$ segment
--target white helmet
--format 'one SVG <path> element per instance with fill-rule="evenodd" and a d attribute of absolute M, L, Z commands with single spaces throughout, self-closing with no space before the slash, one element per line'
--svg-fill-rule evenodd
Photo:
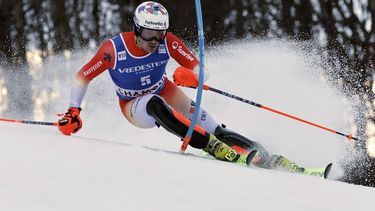
<path fill-rule="evenodd" d="M 159 3 L 152 1 L 147 1 L 142 3 L 136 8 L 133 20 L 134 20 L 136 34 L 141 31 L 142 28 L 145 28 L 155 30 L 167 30 L 169 27 L 169 17 L 168 12 L 165 8 L 164 6 Z"/>

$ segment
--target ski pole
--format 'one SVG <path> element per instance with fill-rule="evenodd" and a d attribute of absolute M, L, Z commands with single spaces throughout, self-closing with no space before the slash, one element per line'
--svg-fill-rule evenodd
<path fill-rule="evenodd" d="M 260 104 L 246 99 L 240 97 L 223 91 L 209 86 L 204 84 L 203 88 L 204 90 L 208 90 L 225 96 L 257 107 L 270 111 L 289 118 L 308 124 L 319 128 L 345 137 L 350 141 L 353 139 L 358 141 L 358 138 L 352 136 L 352 134 L 345 134 L 326 127 L 309 121 L 300 118 L 283 112 L 277 110 Z"/>
<path fill-rule="evenodd" d="M 0 118 L 0 121 L 11 122 L 15 123 L 28 124 L 40 125 L 51 126 L 57 126 L 57 123 L 49 122 L 38 121 L 22 120 L 8 119 L 4 118 Z"/>
<path fill-rule="evenodd" d="M 199 78 L 197 90 L 196 101 L 196 110 L 194 111 L 190 126 L 183 140 L 183 142 L 180 149 L 180 152 L 185 152 L 190 141 L 197 121 L 198 117 L 199 110 L 202 98 L 203 87 L 204 63 L 204 38 L 203 21 L 201 5 L 201 1 L 199 0 L 195 0 L 195 4 L 197 21 L 198 33 L 199 55 Z"/>

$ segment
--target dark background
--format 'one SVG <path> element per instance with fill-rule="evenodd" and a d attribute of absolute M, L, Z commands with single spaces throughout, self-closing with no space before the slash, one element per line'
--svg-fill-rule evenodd
<path fill-rule="evenodd" d="M 329 63 L 326 69 L 329 76 L 333 78 L 333 84 L 349 96 L 357 95 L 361 107 L 355 115 L 355 125 L 358 132 L 357 136 L 362 140 L 367 139 L 374 134 L 368 134 L 366 124 L 375 123 L 374 94 L 372 90 L 375 59 L 375 0 L 294 0 L 203 0 L 202 5 L 206 45 L 212 46 L 226 42 L 246 38 L 284 38 L 299 41 L 314 41 L 321 51 L 322 58 Z M 8 89 L 8 103 L 21 110 L 32 112 L 30 105 L 33 96 L 25 91 L 32 85 L 26 55 L 26 51 L 37 50 L 44 61 L 50 55 L 92 46 L 98 46 L 100 42 L 117 34 L 122 31 L 132 30 L 132 16 L 134 8 L 143 1 L 100 0 L 11 0 L 0 0 L 0 65 L 4 70 L 5 86 L 11 86 L 22 82 L 22 86 L 12 86 L 17 88 Z M 195 9 L 193 0 L 160 1 L 170 12 L 170 31 L 177 35 L 187 42 L 196 43 L 197 35 Z M 365 157 L 361 162 L 345 167 L 346 173 L 340 180 L 347 182 L 375 187 L 375 162 L 367 154 L 365 141 L 358 141 L 356 145 L 357 152 Z M 16 99 L 19 92 L 24 92 L 22 101 Z"/>

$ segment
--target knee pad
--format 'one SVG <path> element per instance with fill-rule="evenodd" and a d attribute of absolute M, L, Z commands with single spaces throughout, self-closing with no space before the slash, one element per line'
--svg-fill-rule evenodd
<path fill-rule="evenodd" d="M 162 126 L 170 132 L 171 132 L 180 137 L 184 136 L 183 125 L 183 123 L 178 120 L 173 113 L 172 108 L 167 104 L 163 98 L 157 95 L 152 95 L 147 102 L 146 111 L 149 116 L 153 117 L 157 124 Z"/>

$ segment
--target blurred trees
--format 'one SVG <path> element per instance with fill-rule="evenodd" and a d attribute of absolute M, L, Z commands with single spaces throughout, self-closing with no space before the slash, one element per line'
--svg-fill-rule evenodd
<path fill-rule="evenodd" d="M 361 106 L 360 110 L 357 114 L 357 128 L 359 136 L 363 140 L 366 136 L 375 134 L 367 134 L 365 118 L 375 124 L 374 94 L 372 90 L 375 59 L 375 0 L 229 0 L 225 1 L 203 0 L 202 5 L 206 42 L 213 45 L 234 39 L 240 39 L 246 36 L 255 37 L 285 37 L 296 40 L 315 40 L 323 50 L 322 55 L 330 64 L 327 70 L 335 80 L 336 86 L 348 91 L 348 95 L 355 96 Z M 68 0 L 64 1 L 52 0 L 0 0 L 0 64 L 4 69 L 4 75 L 8 84 L 16 82 L 18 89 L 10 88 L 9 97 L 11 102 L 17 102 L 14 106 L 31 112 L 30 107 L 31 98 L 24 90 L 30 89 L 30 77 L 27 70 L 26 51 L 37 50 L 42 58 L 67 50 L 72 50 L 83 47 L 95 47 L 104 39 L 109 38 L 125 30 L 132 30 L 132 15 L 135 7 L 143 1 L 135 0 Z M 173 1 L 159 0 L 170 12 L 171 31 L 187 41 L 196 42 L 197 35 L 194 1 Z M 374 161 L 367 157 L 367 162 L 361 166 L 366 172 L 347 167 L 350 175 L 343 179 L 355 183 L 375 186 L 374 172 L 371 179 L 364 180 L 361 176 L 366 175 L 368 169 L 375 169 Z M 365 153 L 365 143 L 357 142 L 357 148 Z M 21 101 L 16 99 L 16 93 L 25 93 Z"/>
<path fill-rule="evenodd" d="M 3 76 L 5 79 L 5 85 L 13 88 L 8 90 L 8 108 L 17 108 L 27 113 L 32 113 L 32 108 L 29 106 L 32 101 L 32 97 L 28 89 L 31 87 L 31 79 L 28 73 L 28 65 L 26 61 L 26 56 L 27 36 L 28 30 L 26 22 L 25 11 L 23 10 L 24 4 L 21 0 L 16 0 L 12 1 L 1 1 L 0 4 L 1 8 L 0 13 L 0 64 L 5 70 Z M 12 115 L 17 116 L 17 112 L 13 109 L 8 110 Z M 21 98 L 24 100 L 19 100 Z"/>

